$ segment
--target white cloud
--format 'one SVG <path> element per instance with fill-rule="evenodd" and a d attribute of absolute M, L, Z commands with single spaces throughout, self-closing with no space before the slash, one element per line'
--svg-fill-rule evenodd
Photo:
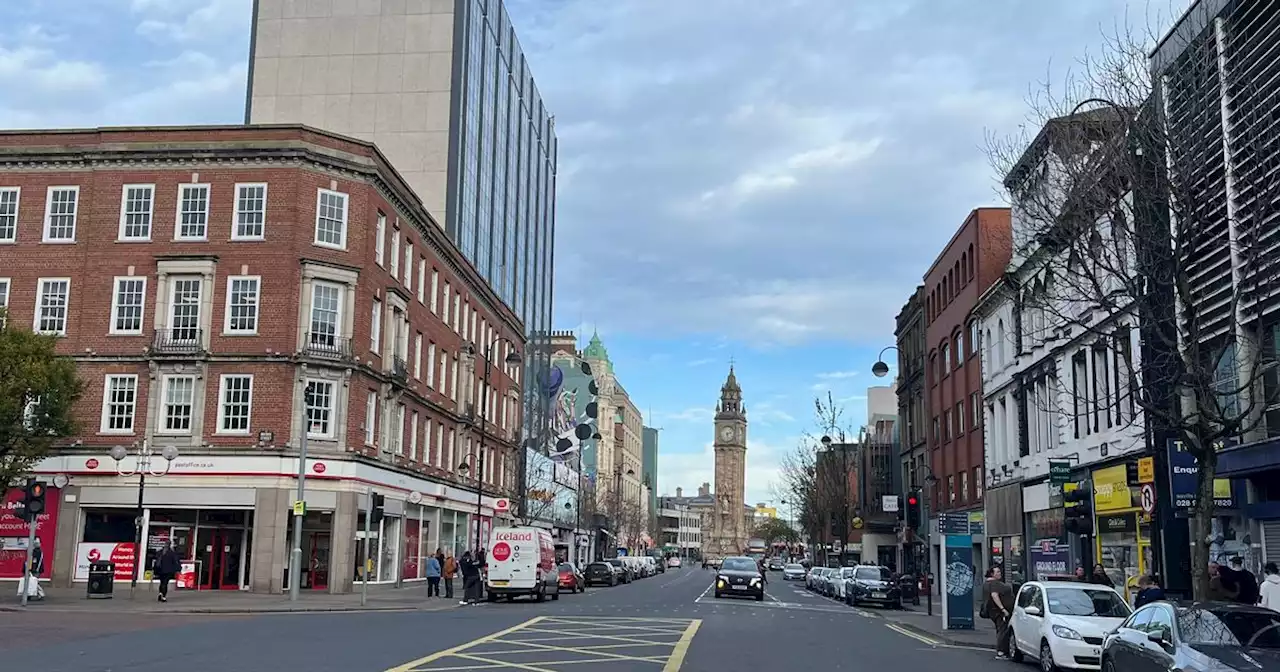
<path fill-rule="evenodd" d="M 855 370 L 845 370 L 843 371 L 836 371 L 820 373 L 816 376 L 820 379 L 829 380 L 835 380 L 852 378 L 858 376 L 859 372 Z"/>

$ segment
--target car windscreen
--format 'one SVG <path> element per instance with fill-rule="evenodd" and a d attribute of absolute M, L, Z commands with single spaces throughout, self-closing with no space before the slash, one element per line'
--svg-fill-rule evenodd
<path fill-rule="evenodd" d="M 603 562 L 594 562 L 588 565 L 587 569 L 607 569 L 610 567 L 609 563 Z"/>
<path fill-rule="evenodd" d="M 855 568 L 848 567 L 844 567 L 839 570 L 840 578 L 844 579 L 853 578 L 855 575 Z"/>
<path fill-rule="evenodd" d="M 565 572 L 570 572 L 574 569 L 572 565 L 568 563 L 561 563 L 558 567 L 558 571 Z"/>
<path fill-rule="evenodd" d="M 1191 644 L 1256 647 L 1270 649 L 1280 649 L 1280 613 L 1262 612 L 1251 610 L 1193 608 L 1179 609 L 1178 620 L 1179 634 L 1184 642 Z"/>
<path fill-rule="evenodd" d="M 738 571 L 749 572 L 758 570 L 757 564 L 752 560 L 748 558 L 729 558 L 724 560 L 722 567 L 723 571 Z"/>
<path fill-rule="evenodd" d="M 890 578 L 889 573 L 886 569 L 878 567 L 857 567 L 855 578 L 860 580 L 875 581 L 888 581 Z"/>
<path fill-rule="evenodd" d="M 803 566 L 798 564 L 790 564 L 785 566 L 785 570 L 796 571 L 803 571 Z"/>
<path fill-rule="evenodd" d="M 607 561 L 609 564 L 616 567 L 623 567 L 623 561 L 619 559 L 612 559 Z"/>
<path fill-rule="evenodd" d="M 1113 590 L 1106 588 L 1089 589 L 1085 588 L 1050 587 L 1046 591 L 1049 611 L 1054 614 L 1072 616 L 1093 617 L 1124 618 L 1129 616 L 1131 610 L 1121 597 Z"/>

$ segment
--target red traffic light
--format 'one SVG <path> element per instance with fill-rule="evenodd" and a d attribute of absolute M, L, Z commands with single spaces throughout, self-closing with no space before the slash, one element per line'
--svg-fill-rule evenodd
<path fill-rule="evenodd" d="M 908 503 L 910 506 L 914 506 L 918 504 L 918 499 L 914 496 L 910 496 L 908 499 Z"/>
<path fill-rule="evenodd" d="M 31 485 L 29 490 L 31 497 L 36 498 L 44 496 L 45 492 L 45 484 L 36 482 L 36 483 Z"/>

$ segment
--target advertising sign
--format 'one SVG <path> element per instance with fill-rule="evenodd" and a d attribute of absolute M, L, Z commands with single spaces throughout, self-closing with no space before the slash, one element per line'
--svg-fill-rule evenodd
<path fill-rule="evenodd" d="M 1070 566 L 1069 547 L 1055 539 L 1037 541 L 1034 545 L 1027 549 L 1030 562 L 1032 580 L 1044 580 L 1048 577 L 1055 576 L 1065 576 L 1071 573 Z"/>
<path fill-rule="evenodd" d="M 76 562 L 73 578 L 78 581 L 88 580 L 89 567 L 92 562 L 109 561 L 115 564 L 114 578 L 118 581 L 127 581 L 132 578 L 136 562 L 135 544 L 131 542 L 82 542 L 77 545 Z"/>
<path fill-rule="evenodd" d="M 21 578 L 26 558 L 29 524 L 14 515 L 23 497 L 23 488 L 11 488 L 5 492 L 0 513 L 0 579 L 12 579 Z M 51 578 L 59 505 L 61 498 L 59 489 L 49 487 L 46 491 L 45 503 L 46 511 L 38 516 L 36 526 L 36 536 L 43 553 L 43 568 L 40 578 Z"/>
<path fill-rule="evenodd" d="M 1181 441 L 1170 440 L 1168 447 L 1168 460 L 1170 472 L 1170 483 L 1172 506 L 1176 509 L 1191 509 L 1195 507 L 1197 499 L 1197 487 L 1199 468 L 1196 458 L 1190 453 L 1186 451 Z M 1215 479 L 1213 484 L 1215 505 L 1219 508 L 1235 508 L 1236 504 L 1231 479 Z"/>
<path fill-rule="evenodd" d="M 196 565 L 196 561 L 183 561 L 180 565 L 180 571 L 175 578 L 175 584 L 178 589 L 198 589 Z"/>
<path fill-rule="evenodd" d="M 1055 460 L 1051 459 L 1048 461 L 1049 473 L 1049 481 L 1051 485 L 1061 485 L 1072 480 L 1071 476 L 1072 466 L 1070 460 Z"/>
<path fill-rule="evenodd" d="M 973 565 L 972 539 L 970 535 L 946 535 L 942 571 L 943 579 L 945 630 L 974 630 L 974 605 L 975 571 Z"/>

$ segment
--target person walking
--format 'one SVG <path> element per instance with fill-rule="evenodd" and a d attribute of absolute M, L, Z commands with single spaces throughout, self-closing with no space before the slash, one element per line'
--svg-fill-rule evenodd
<path fill-rule="evenodd" d="M 156 559 L 155 572 L 160 582 L 158 600 L 160 602 L 167 602 L 169 583 L 181 570 L 181 560 L 169 541 L 165 541 L 164 545 Z"/>
<path fill-rule="evenodd" d="M 437 552 L 437 558 L 443 558 L 442 567 L 442 575 L 445 591 L 445 599 L 454 599 L 454 580 L 458 570 L 458 564 L 451 550 L 447 557 L 439 550 Z"/>
<path fill-rule="evenodd" d="M 479 601 L 480 575 L 481 564 L 474 560 L 470 551 L 465 551 L 459 562 L 464 585 L 464 596 L 459 604 L 474 604 Z"/>
<path fill-rule="evenodd" d="M 997 565 L 986 571 L 986 579 L 983 586 L 983 601 L 982 614 L 993 622 L 996 633 L 996 658 L 1007 659 L 1010 654 L 1010 631 L 1009 625 L 1010 610 L 1013 604 L 1013 596 L 1011 587 L 1003 581 L 1002 568 Z"/>
<path fill-rule="evenodd" d="M 1267 562 L 1264 567 L 1264 579 L 1261 583 L 1259 590 L 1260 595 L 1258 605 L 1265 608 L 1280 612 L 1280 569 L 1275 562 Z"/>
<path fill-rule="evenodd" d="M 440 584 L 442 569 L 440 562 L 436 555 L 428 556 L 426 568 L 426 574 L 428 585 L 428 598 L 433 597 L 440 597 Z"/>

